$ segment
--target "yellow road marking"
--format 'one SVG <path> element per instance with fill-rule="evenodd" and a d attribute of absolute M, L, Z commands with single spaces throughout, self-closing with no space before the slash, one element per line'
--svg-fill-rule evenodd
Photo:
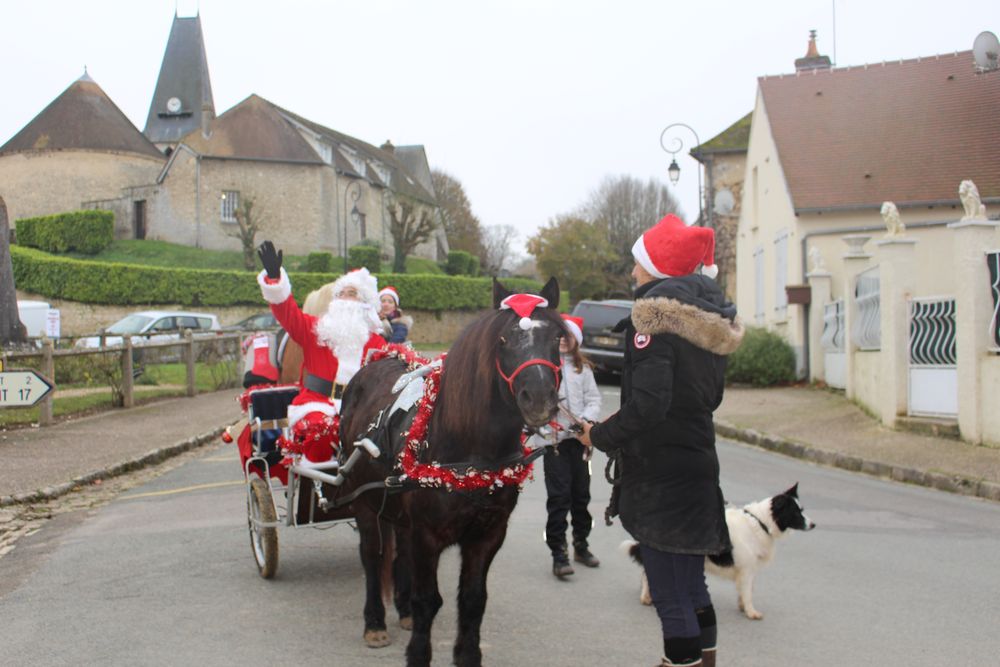
<path fill-rule="evenodd" d="M 170 495 L 203 489 L 224 487 L 240 485 L 244 485 L 247 483 L 241 479 L 237 481 L 232 481 L 212 483 L 191 486 L 161 491 L 122 496 L 123 500 Z"/>

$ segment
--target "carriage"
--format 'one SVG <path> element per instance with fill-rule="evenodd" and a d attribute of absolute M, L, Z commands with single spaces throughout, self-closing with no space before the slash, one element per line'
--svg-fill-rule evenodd
<path fill-rule="evenodd" d="M 359 443 L 354 456 L 342 464 L 336 457 L 325 463 L 304 465 L 300 454 L 285 455 L 281 447 L 282 438 L 289 438 L 287 409 L 300 390 L 298 385 L 277 385 L 251 388 L 240 398 L 247 411 L 247 421 L 238 441 L 246 482 L 248 525 L 253 555 L 261 576 L 268 579 L 276 576 L 279 554 L 277 530 L 279 526 L 325 528 L 344 523 L 354 526 L 350 503 L 358 493 L 340 494 L 340 487 L 362 451 L 374 458 L 381 452 L 369 439 Z M 331 498 L 324 495 L 324 482 L 335 487 Z"/>

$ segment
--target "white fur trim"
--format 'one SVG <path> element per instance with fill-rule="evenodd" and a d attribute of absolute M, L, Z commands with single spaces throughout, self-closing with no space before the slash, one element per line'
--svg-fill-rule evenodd
<path fill-rule="evenodd" d="M 710 265 L 704 265 L 702 268 L 701 273 L 706 276 L 713 279 L 717 278 L 718 272 L 718 266 L 714 264 Z"/>
<path fill-rule="evenodd" d="M 387 286 L 378 292 L 379 299 L 380 298 L 385 295 L 390 295 L 393 299 L 395 304 L 398 308 L 400 304 L 399 296 L 395 289 L 389 286 Z"/>
<path fill-rule="evenodd" d="M 632 248 L 632 254 L 637 263 L 641 266 L 651 275 L 657 278 L 666 278 L 670 275 L 660 272 L 655 266 L 650 258 L 644 243 L 644 237 L 640 236 L 634 244 Z"/>
<path fill-rule="evenodd" d="M 367 268 L 362 268 L 351 271 L 338 278 L 333 284 L 333 294 L 335 299 L 345 287 L 352 286 L 358 291 L 359 296 L 362 301 L 371 305 L 378 311 L 379 305 L 377 282 L 376 278 L 370 274 Z"/>
<path fill-rule="evenodd" d="M 264 269 L 257 275 L 257 281 L 260 286 L 264 300 L 271 304 L 280 304 L 287 300 L 291 295 L 291 283 L 283 266 L 280 270 L 280 277 L 278 282 L 270 284 L 265 281 L 267 274 Z"/>
<path fill-rule="evenodd" d="M 315 401 L 296 405 L 289 405 L 287 412 L 287 417 L 289 424 L 289 428 L 293 427 L 300 420 L 308 414 L 312 412 L 319 412 L 331 417 L 335 416 L 338 411 L 335 405 L 324 402 Z"/>
<path fill-rule="evenodd" d="M 583 343 L 583 334 L 579 326 L 574 322 L 570 320 L 564 320 L 564 323 L 573 335 L 577 341 L 578 345 Z"/>

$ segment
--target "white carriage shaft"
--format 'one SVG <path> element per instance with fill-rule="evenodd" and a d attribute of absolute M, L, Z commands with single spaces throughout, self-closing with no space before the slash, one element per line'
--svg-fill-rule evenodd
<path fill-rule="evenodd" d="M 11 370 L 9 371 L 0 371 L 0 408 L 15 407 L 28 407 L 34 405 L 47 395 L 53 388 L 51 383 L 45 378 L 33 370 Z"/>

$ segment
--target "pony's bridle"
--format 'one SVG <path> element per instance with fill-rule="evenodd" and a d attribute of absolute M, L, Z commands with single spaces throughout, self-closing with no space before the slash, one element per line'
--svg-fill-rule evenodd
<path fill-rule="evenodd" d="M 513 382 L 519 373 L 529 366 L 538 365 L 546 366 L 553 371 L 555 379 L 556 391 L 558 391 L 560 380 L 560 367 L 557 365 L 547 360 L 539 358 L 535 358 L 524 362 L 517 367 L 509 377 L 503 371 L 500 365 L 499 359 L 496 360 L 496 366 L 500 375 L 507 383 L 513 396 L 515 394 L 513 386 Z"/>

